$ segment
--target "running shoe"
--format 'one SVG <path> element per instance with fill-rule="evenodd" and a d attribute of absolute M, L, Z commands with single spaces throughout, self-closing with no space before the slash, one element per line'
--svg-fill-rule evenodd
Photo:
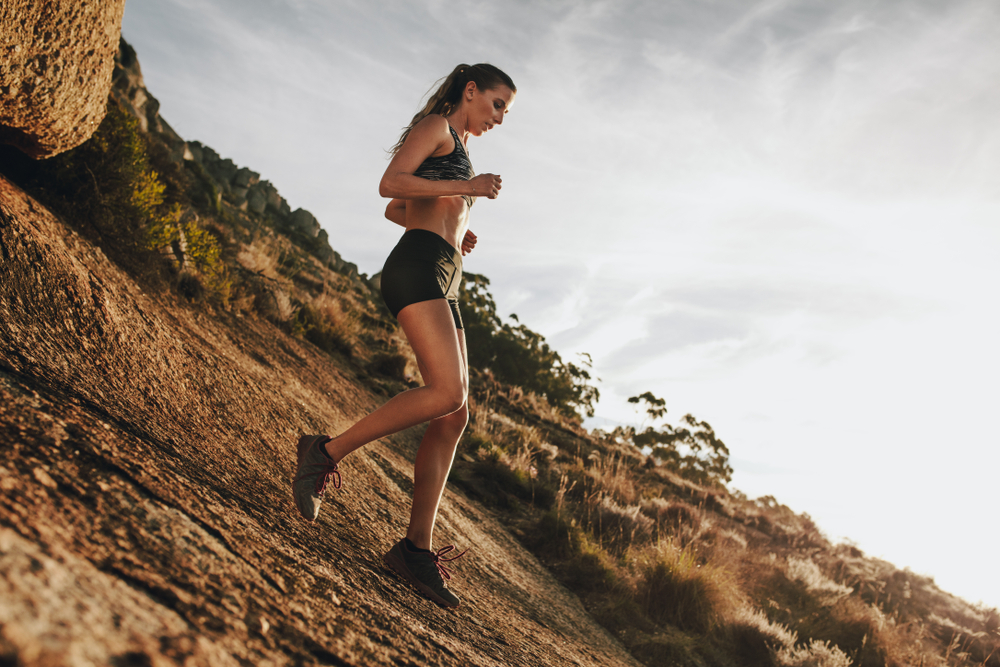
<path fill-rule="evenodd" d="M 443 557 L 455 549 L 453 545 L 445 546 L 436 552 L 420 550 L 415 552 L 407 546 L 405 538 L 397 543 L 383 558 L 384 563 L 407 581 L 421 594 L 442 607 L 454 608 L 460 606 L 460 599 L 446 587 L 444 582 L 451 579 L 451 571 L 443 564 L 462 557 L 466 552 L 447 558 Z"/>
<path fill-rule="evenodd" d="M 295 502 L 300 513 L 307 521 L 315 521 L 326 489 L 332 477 L 333 488 L 341 488 L 341 476 L 336 463 L 323 452 L 322 446 L 333 438 L 323 435 L 308 435 L 300 438 L 297 445 L 297 469 L 292 484 L 292 489 Z"/>

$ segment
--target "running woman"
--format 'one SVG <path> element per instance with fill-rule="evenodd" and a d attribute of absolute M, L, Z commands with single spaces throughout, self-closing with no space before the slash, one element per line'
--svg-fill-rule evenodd
<path fill-rule="evenodd" d="M 470 209 L 478 198 L 496 199 L 501 189 L 501 176 L 487 173 L 475 176 L 466 146 L 469 135 L 478 137 L 502 123 L 514 100 L 517 89 L 510 77 L 493 65 L 456 66 L 404 131 L 391 152 L 392 158 L 379 184 L 380 195 L 390 199 L 384 217 L 407 229 L 385 263 L 381 276 L 382 298 L 403 329 L 417 359 L 424 386 L 400 393 L 335 438 L 325 435 L 303 436 L 297 444 L 298 465 L 292 486 L 297 509 L 309 522 L 316 519 L 328 482 L 340 489 L 341 476 L 337 466 L 347 455 L 373 441 L 424 422 L 430 422 L 416 454 L 410 523 L 406 535 L 385 554 L 384 562 L 428 598 L 444 607 L 457 607 L 461 600 L 444 585 L 450 574 L 445 563 L 458 557 L 445 558 L 455 547 L 432 550 L 432 536 L 439 505 L 460 437 L 468 423 L 468 370 L 466 344 L 458 302 L 463 256 L 474 248 L 478 239 L 468 228 Z"/>

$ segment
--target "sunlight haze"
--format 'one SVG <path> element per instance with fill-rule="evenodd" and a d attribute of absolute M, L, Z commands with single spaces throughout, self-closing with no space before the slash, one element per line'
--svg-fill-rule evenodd
<path fill-rule="evenodd" d="M 480 242 L 464 269 L 488 276 L 498 309 L 544 335 L 566 360 L 591 353 L 602 392 L 595 425 L 640 421 L 626 399 L 647 390 L 665 398 L 672 423 L 688 412 L 712 425 L 732 452 L 733 487 L 752 497 L 768 495 L 813 518 L 830 540 L 851 540 L 868 554 L 934 577 L 943 590 L 999 606 L 996 470 L 1000 470 L 997 429 L 1000 251 L 1000 6 L 994 2 L 515 2 L 491 3 L 186 0 L 127 0 L 122 35 L 136 50 L 149 91 L 161 101 L 160 113 L 184 139 L 201 141 L 272 182 L 293 207 L 311 210 L 329 234 L 331 246 L 367 274 L 376 274 L 402 230 L 385 219 L 377 188 L 391 147 L 429 89 L 459 63 L 491 62 L 509 73 L 519 90 L 504 124 L 468 144 L 475 169 L 504 177 L 499 199 L 477 201 L 470 218 Z"/>

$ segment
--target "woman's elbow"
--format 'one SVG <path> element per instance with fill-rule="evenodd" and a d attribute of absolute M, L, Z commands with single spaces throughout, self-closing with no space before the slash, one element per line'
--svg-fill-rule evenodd
<path fill-rule="evenodd" d="M 380 181 L 379 186 L 379 193 L 381 197 L 390 199 L 399 197 L 399 187 L 393 175 L 385 174 Z"/>

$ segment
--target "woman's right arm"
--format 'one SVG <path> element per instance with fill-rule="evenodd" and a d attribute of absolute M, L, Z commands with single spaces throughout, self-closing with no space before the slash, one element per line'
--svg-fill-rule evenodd
<path fill-rule="evenodd" d="M 465 195 L 479 197 L 495 198 L 501 186 L 499 177 L 491 174 L 482 174 L 469 181 L 435 181 L 412 175 L 426 159 L 441 149 L 455 146 L 446 119 L 439 115 L 432 115 L 423 119 L 412 128 L 405 141 L 388 166 L 380 182 L 379 192 L 382 197 L 394 199 L 421 199 L 448 196 Z"/>
<path fill-rule="evenodd" d="M 406 201 L 399 199 L 392 199 L 386 207 L 385 216 L 387 219 L 401 226 L 405 227 L 406 221 Z"/>

